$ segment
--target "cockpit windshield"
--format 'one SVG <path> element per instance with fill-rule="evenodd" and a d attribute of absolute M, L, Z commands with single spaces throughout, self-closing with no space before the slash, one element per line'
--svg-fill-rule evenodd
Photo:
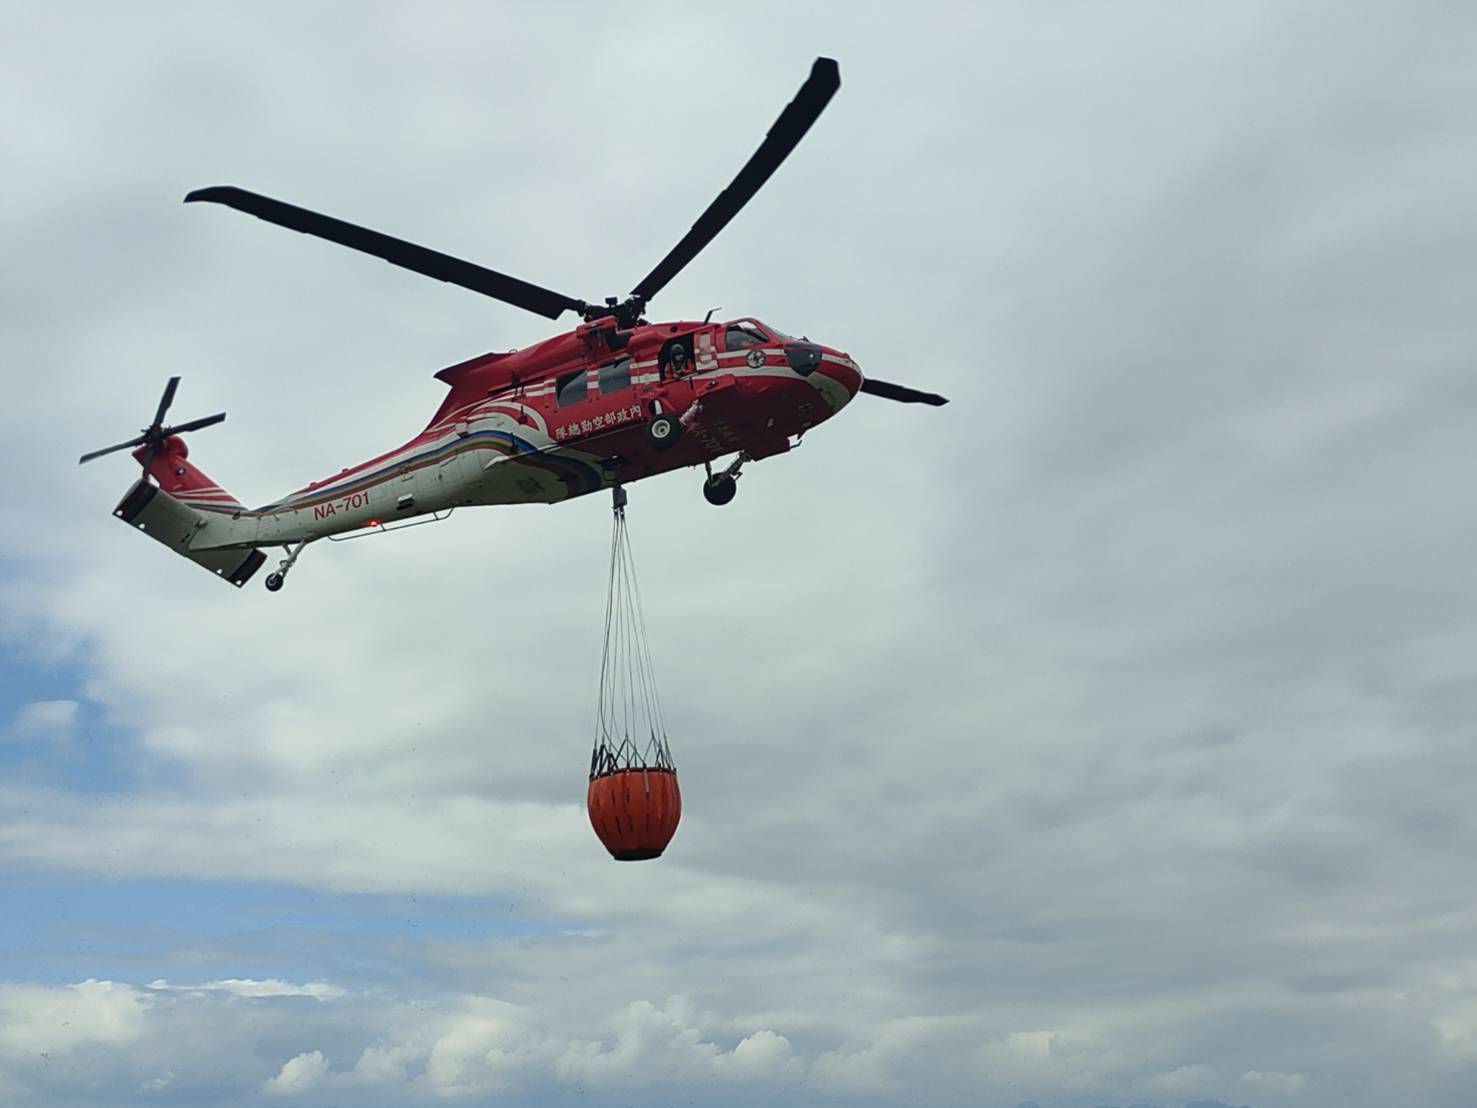
<path fill-rule="evenodd" d="M 730 351 L 749 347 L 766 345 L 775 341 L 763 326 L 753 319 L 741 319 L 725 324 L 725 348 Z"/>

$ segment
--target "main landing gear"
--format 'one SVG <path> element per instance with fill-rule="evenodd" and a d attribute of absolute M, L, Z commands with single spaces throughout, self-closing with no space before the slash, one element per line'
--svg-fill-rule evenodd
<path fill-rule="evenodd" d="M 740 453 L 722 473 L 714 474 L 709 463 L 704 463 L 707 475 L 703 488 L 704 498 L 713 506 L 724 506 L 734 499 L 737 489 L 736 485 L 737 479 L 741 474 L 742 465 L 752 459 L 746 453 Z"/>
<path fill-rule="evenodd" d="M 309 540 L 304 540 L 293 546 L 288 548 L 288 556 L 281 561 L 277 570 L 266 577 L 264 583 L 268 591 L 273 592 L 280 591 L 285 583 L 285 577 L 296 561 Z"/>

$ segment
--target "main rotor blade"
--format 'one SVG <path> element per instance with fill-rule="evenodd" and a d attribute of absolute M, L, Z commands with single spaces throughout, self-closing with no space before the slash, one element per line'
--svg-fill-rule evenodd
<path fill-rule="evenodd" d="M 948 400 L 940 395 L 924 392 L 892 383 L 871 378 L 863 380 L 860 391 L 868 394 L 895 401 L 909 403 L 921 403 L 936 406 L 947 404 Z"/>
<path fill-rule="evenodd" d="M 147 436 L 142 435 L 129 441 L 85 454 L 79 458 L 79 465 L 87 462 L 111 453 L 143 444 L 147 440 Z"/>
<path fill-rule="evenodd" d="M 156 427 L 161 424 L 165 415 L 172 404 L 176 391 L 181 379 L 179 376 L 172 376 L 168 381 L 151 426 Z"/>
<path fill-rule="evenodd" d="M 840 86 L 839 67 L 834 59 L 817 58 L 809 76 L 795 97 L 780 115 L 757 150 L 730 184 L 703 213 L 684 237 L 669 253 L 632 291 L 632 296 L 646 302 L 659 291 L 704 248 L 751 199 L 792 151 L 821 113 Z"/>
<path fill-rule="evenodd" d="M 161 435 L 165 437 L 196 430 L 222 422 L 226 419 L 226 413 L 222 412 L 214 415 L 197 419 L 162 429 Z"/>
<path fill-rule="evenodd" d="M 565 310 L 584 311 L 585 302 L 486 268 L 473 263 L 299 207 L 232 186 L 213 186 L 189 192 L 184 202 L 216 202 L 298 232 L 311 235 L 384 259 L 391 264 L 486 295 L 554 320 Z"/>

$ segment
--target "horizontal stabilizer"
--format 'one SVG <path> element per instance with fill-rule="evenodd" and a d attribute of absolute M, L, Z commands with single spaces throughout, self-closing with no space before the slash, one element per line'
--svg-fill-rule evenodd
<path fill-rule="evenodd" d="M 129 491 L 114 510 L 114 515 L 183 556 L 239 587 L 245 584 L 266 560 L 266 555 L 258 549 L 242 548 L 191 549 L 191 544 L 210 521 L 206 515 L 184 504 L 151 482 L 141 478 Z"/>

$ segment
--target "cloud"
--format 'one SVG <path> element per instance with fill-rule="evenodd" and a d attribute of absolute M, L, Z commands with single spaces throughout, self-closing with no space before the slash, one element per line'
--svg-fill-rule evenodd
<path fill-rule="evenodd" d="M 139 1084 L 139 1090 L 146 1092 L 157 1092 L 168 1088 L 175 1080 L 175 1072 L 171 1070 L 158 1076 L 144 1081 Z"/>
<path fill-rule="evenodd" d="M 319 1086 L 329 1071 L 329 1064 L 320 1050 L 297 1055 L 283 1064 L 278 1074 L 264 1083 L 262 1091 L 270 1096 L 289 1097 L 311 1091 Z"/>
<path fill-rule="evenodd" d="M 1193 1097 L 1215 1087 L 1219 1079 L 1215 1071 L 1206 1065 L 1181 1065 L 1170 1071 L 1142 1076 L 1135 1079 L 1134 1085 L 1137 1090 L 1142 1090 L 1143 1095 L 1166 1099 Z"/>
<path fill-rule="evenodd" d="M 340 998 L 346 995 L 344 988 L 323 982 L 312 982 L 299 985 L 274 979 L 261 980 L 233 979 L 206 982 L 196 985 L 171 984 L 161 979 L 152 982 L 146 987 L 153 991 L 220 992 L 244 998 L 306 997 L 321 1001 Z"/>
<path fill-rule="evenodd" d="M 358 1095 L 418 1100 L 529 1093 L 542 1089 L 671 1089 L 693 1082 L 742 1089 L 836 1089 L 842 1065 L 836 1058 L 811 1058 L 797 1052 L 788 1037 L 762 1026 L 740 1034 L 716 1031 L 712 1014 L 701 1013 L 686 997 L 671 997 L 661 1004 L 639 1000 L 607 1014 L 572 1008 L 560 1017 L 496 997 L 473 995 L 412 1002 L 332 991 L 343 999 L 329 1021 L 304 1026 L 272 1001 L 304 995 L 302 988 L 219 989 L 154 985 L 145 990 L 114 983 L 92 981 L 64 988 L 7 986 L 3 994 L 7 1023 L 0 1047 L 14 1058 L 74 1053 L 71 1070 L 82 1085 L 103 1075 L 145 1091 L 171 1088 L 190 1096 L 218 1086 L 223 1072 L 240 1082 L 285 1035 L 321 1034 L 333 1040 L 337 1054 L 358 1058 L 352 1068 L 334 1070 L 327 1048 L 298 1049 L 256 1080 L 255 1087 L 271 1097 L 305 1097 L 321 1089 L 358 1090 Z M 128 1046 L 126 1054 L 98 1053 L 121 1043 Z"/>
<path fill-rule="evenodd" d="M 1295 1073 L 1247 1071 L 1238 1076 L 1238 1082 L 1248 1090 L 1248 1095 L 1290 1098 L 1301 1092 L 1308 1082 L 1307 1075 Z"/>
<path fill-rule="evenodd" d="M 76 700 L 59 699 L 35 701 L 24 704 L 17 713 L 9 729 L 9 734 L 22 739 L 40 739 L 59 741 L 70 738 L 75 733 L 79 705 Z"/>
<path fill-rule="evenodd" d="M 305 1103 L 383 1095 L 388 1103 L 663 1085 L 670 1099 L 874 1102 L 1094 1104 L 1218 1097 L 1268 1108 L 1466 1107 L 1477 1072 L 1471 981 L 1477 626 L 1471 583 L 1471 229 L 1477 222 L 1472 15 L 1447 5 L 1395 23 L 1366 5 L 1225 5 L 1167 19 L 1160 10 L 942 7 L 911 19 L 774 8 L 686 18 L 447 7 L 433 19 L 376 9 L 348 25 L 330 11 L 277 19 L 211 7 L 153 29 L 104 7 L 79 20 L 34 5 L 1 49 L 19 107 L 0 120 L 14 172 L 0 231 L 14 265 L 0 279 L 0 324 L 25 386 L 0 417 L 18 480 L 0 498 L 0 634 L 26 674 L 8 685 L 7 735 L 71 734 L 83 701 L 120 736 L 118 768 L 89 757 L 85 789 L 37 742 L 0 786 L 0 878 L 95 883 L 172 906 L 175 885 L 286 885 L 330 898 L 420 897 L 429 926 L 411 938 L 354 908 L 310 924 L 260 911 L 214 926 L 181 912 L 145 930 L 87 908 L 57 940 L 18 927 L 0 975 L 149 982 L 7 986 L 1 1077 L 36 1102 L 81 1104 L 173 1074 L 168 1094 L 204 1104 L 292 1091 Z M 474 512 L 390 539 L 309 549 L 283 594 L 230 590 L 120 527 L 107 513 L 134 474 L 123 457 L 78 468 L 72 459 L 141 425 L 169 373 L 183 372 L 180 417 L 229 408 L 231 420 L 191 444 L 210 474 L 254 503 L 400 441 L 438 402 L 437 366 L 547 337 L 545 322 L 231 214 L 176 203 L 187 187 L 231 180 L 589 296 L 628 287 L 722 187 L 818 52 L 841 57 L 844 89 L 791 161 L 656 306 L 677 319 L 722 303 L 852 350 L 867 371 L 952 395 L 937 413 L 859 400 L 792 454 L 749 467 L 734 505 L 710 511 L 691 472 L 635 485 L 630 521 L 686 805 L 683 826 L 660 864 L 617 867 L 599 851 L 581 812 L 603 589 L 608 502 Z M 603 47 L 550 78 L 572 35 Z"/>
<path fill-rule="evenodd" d="M 130 1043 L 142 1034 L 148 1007 L 148 995 L 129 985 L 91 979 L 63 988 L 18 984 L 0 983 L 0 1050 L 26 1055 L 54 1055 L 77 1051 L 98 1044 Z"/>
<path fill-rule="evenodd" d="M 771 1083 L 790 1080 L 799 1076 L 800 1072 L 790 1041 L 784 1036 L 768 1029 L 761 1029 L 743 1038 L 728 1054 L 720 1053 L 715 1061 L 719 1072 L 744 1085 Z"/>

